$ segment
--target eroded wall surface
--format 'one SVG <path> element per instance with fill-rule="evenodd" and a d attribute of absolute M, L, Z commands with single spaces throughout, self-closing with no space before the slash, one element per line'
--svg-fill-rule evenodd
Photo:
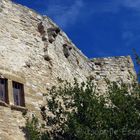
<path fill-rule="evenodd" d="M 26 108 L 31 112 L 35 113 L 39 118 L 40 114 L 40 106 L 45 104 L 45 98 L 47 98 L 42 95 L 47 95 L 48 91 L 53 85 L 57 85 L 59 82 L 59 78 L 72 82 L 74 78 L 77 78 L 79 82 L 81 81 L 85 81 L 87 77 L 92 76 L 97 84 L 101 85 L 98 89 L 104 90 L 106 86 L 103 79 L 105 77 L 115 81 L 121 80 L 125 82 L 131 83 L 135 75 L 133 63 L 130 57 L 116 57 L 90 60 L 85 56 L 82 53 L 71 41 L 63 31 L 54 23 L 48 17 L 44 17 L 29 9 L 20 5 L 12 3 L 10 0 L 0 0 L 0 67 L 0 73 L 1 77 L 8 79 L 9 85 L 13 81 L 19 82 L 24 84 L 25 96 L 25 100 Z M 9 86 L 10 102 L 8 107 L 0 107 L 0 136 L 2 136 L 2 139 L 8 139 L 12 140 L 20 138 L 21 140 L 24 139 L 24 135 L 19 126 L 23 124 L 25 120 L 22 116 L 20 111 L 15 111 L 11 110 L 11 105 L 14 105 L 12 93 L 12 87 L 13 86 Z M 6 131 L 5 126 L 7 126 L 7 130 Z"/>
<path fill-rule="evenodd" d="M 27 139 L 24 137 L 26 137 L 24 133 L 23 133 L 25 126 L 25 122 L 26 122 L 24 118 L 23 117 L 22 112 L 18 111 L 12 110 L 7 107 L 0 106 L 0 140 L 23 140 Z"/>

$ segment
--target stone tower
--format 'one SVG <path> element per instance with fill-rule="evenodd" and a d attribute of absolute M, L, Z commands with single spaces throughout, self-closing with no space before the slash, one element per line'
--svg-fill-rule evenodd
<path fill-rule="evenodd" d="M 0 69 L 0 140 L 26 140 L 21 128 L 25 125 L 25 120 L 21 113 L 26 110 L 30 112 L 35 113 L 39 118 L 40 114 L 40 107 L 44 102 L 44 96 L 52 86 L 58 84 L 59 78 L 72 82 L 74 78 L 77 78 L 79 82 L 86 80 L 87 77 L 91 76 L 95 79 L 95 84 L 100 84 L 99 90 L 105 90 L 105 85 L 104 78 L 108 78 L 112 81 L 122 81 L 131 84 L 132 80 L 136 76 L 131 58 L 128 56 L 124 57 L 119 57 L 101 58 L 89 60 L 71 41 L 63 31 L 54 23 L 47 16 L 43 17 L 32 10 L 22 6 L 14 3 L 9 0 L 0 0 Z"/>

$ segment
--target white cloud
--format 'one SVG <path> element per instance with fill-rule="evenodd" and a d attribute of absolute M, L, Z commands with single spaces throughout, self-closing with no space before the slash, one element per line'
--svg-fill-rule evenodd
<path fill-rule="evenodd" d="M 75 0 L 75 2 L 74 2 L 70 5 L 60 3 L 60 2 L 58 3 L 54 2 L 49 5 L 47 10 L 46 13 L 52 17 L 55 21 L 58 24 L 63 28 L 67 28 L 67 27 L 76 23 L 78 19 L 82 12 L 81 12 L 84 7 L 84 3 L 83 0 Z"/>
<path fill-rule="evenodd" d="M 133 10 L 137 12 L 138 11 L 140 11 L 140 0 L 110 0 L 106 1 L 100 2 L 95 1 L 97 2 L 92 2 L 93 10 L 92 8 L 93 13 L 99 13 L 110 12 L 114 12 L 112 13 L 117 12 L 118 12 L 122 9 L 120 8 L 128 8 Z"/>
<path fill-rule="evenodd" d="M 122 39 L 125 40 L 129 40 L 134 37 L 134 34 L 132 32 L 128 31 L 124 31 L 122 34 Z"/>
<path fill-rule="evenodd" d="M 77 22 L 81 20 L 83 21 L 87 21 L 92 18 L 94 18 L 94 13 L 95 15 L 98 13 L 117 13 L 121 11 L 121 9 L 126 8 L 131 9 L 136 12 L 134 13 L 139 15 L 140 9 L 140 0 L 117 0 L 99 1 L 98 0 L 92 1 L 87 2 L 83 0 L 66 0 L 62 2 L 61 0 L 48 0 L 48 5 L 46 9 L 45 14 L 50 16 L 56 23 L 64 29 L 71 26 L 71 25 L 75 25 Z M 83 20 L 81 19 L 85 19 Z"/>
<path fill-rule="evenodd" d="M 122 2 L 123 6 L 135 9 L 136 10 L 140 10 L 140 0 L 125 0 L 123 1 Z"/>

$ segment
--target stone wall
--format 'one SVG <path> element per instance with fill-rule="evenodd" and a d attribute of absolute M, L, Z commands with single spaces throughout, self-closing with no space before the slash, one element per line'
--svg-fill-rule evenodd
<path fill-rule="evenodd" d="M 45 99 L 44 95 L 47 95 L 48 91 L 53 85 L 57 85 L 59 82 L 58 78 L 72 82 L 74 78 L 77 78 L 79 82 L 85 81 L 87 77 L 91 76 L 95 79 L 95 83 L 96 83 L 102 86 L 98 87 L 102 90 L 106 88 L 103 80 L 105 76 L 106 77 L 112 80 L 116 81 L 120 80 L 130 83 L 135 76 L 135 72 L 133 67 L 133 63 L 130 57 L 122 57 L 102 58 L 90 60 L 85 56 L 82 53 L 71 41 L 63 31 L 54 23 L 48 17 L 44 17 L 29 9 L 20 5 L 12 3 L 10 0 L 0 0 L 0 67 L 0 77 L 8 79 L 8 85 L 9 103 L 6 107 L 0 106 L 0 127 L 0 136 L 2 140 L 8 139 L 12 140 L 17 139 L 24 139 L 24 133 L 21 133 L 20 126 L 23 126 L 25 121 L 22 117 L 22 113 L 15 110 L 24 110 L 28 109 L 28 111 L 34 113 L 40 118 L 40 106 L 45 103 Z M 12 108 L 14 105 L 13 96 L 12 81 L 15 81 L 24 84 L 25 100 L 25 107 L 16 107 Z"/>
<path fill-rule="evenodd" d="M 134 66 L 131 57 L 129 56 L 123 57 L 125 56 L 121 56 L 119 57 L 98 58 L 95 58 L 91 60 L 90 59 L 90 64 L 92 67 L 92 72 L 91 70 L 90 74 L 95 80 L 95 85 L 99 85 L 97 89 L 100 91 L 105 91 L 106 89 L 106 84 L 105 80 L 116 81 L 114 82 L 124 83 L 128 83 L 126 84 L 131 85 L 136 79 L 136 74 L 134 70 Z"/>
<path fill-rule="evenodd" d="M 22 112 L 18 111 L 12 110 L 7 107 L 0 106 L 0 140 L 25 140 L 25 135 L 22 130 L 23 130 L 23 129 L 25 126 L 25 122 L 26 122 L 24 118 L 23 117 Z"/>

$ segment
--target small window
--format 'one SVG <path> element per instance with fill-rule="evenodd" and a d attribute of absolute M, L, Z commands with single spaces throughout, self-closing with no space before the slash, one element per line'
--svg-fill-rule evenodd
<path fill-rule="evenodd" d="M 24 88 L 23 84 L 15 82 L 13 82 L 13 92 L 14 100 L 14 104 L 18 106 L 25 106 L 24 95 Z"/>
<path fill-rule="evenodd" d="M 5 102 L 8 103 L 9 103 L 8 98 L 8 92 L 7 79 L 4 79 L 0 78 L 0 100 Z"/>

